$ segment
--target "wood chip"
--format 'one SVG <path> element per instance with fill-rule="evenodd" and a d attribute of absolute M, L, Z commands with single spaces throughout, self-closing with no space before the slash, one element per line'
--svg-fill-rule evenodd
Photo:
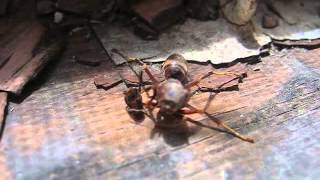
<path fill-rule="evenodd" d="M 144 0 L 139 2 L 133 6 L 133 10 L 136 14 L 142 18 L 158 31 L 161 31 L 170 26 L 174 24 L 178 21 L 182 19 L 184 19 L 184 14 L 183 1 L 181 0 L 161 0 L 163 1 L 155 0 Z"/>
<path fill-rule="evenodd" d="M 100 88 L 107 90 L 121 83 L 122 81 L 122 79 L 120 77 L 116 76 L 118 78 L 114 79 L 114 76 L 107 76 L 103 75 L 99 75 L 94 78 L 94 82 L 95 86 L 99 89 Z"/>
<path fill-rule="evenodd" d="M 273 43 L 277 45 L 287 46 L 304 47 L 308 47 L 319 46 L 320 44 L 320 39 L 317 39 L 313 40 L 297 40 L 299 41 L 288 40 L 284 41 L 274 40 Z"/>

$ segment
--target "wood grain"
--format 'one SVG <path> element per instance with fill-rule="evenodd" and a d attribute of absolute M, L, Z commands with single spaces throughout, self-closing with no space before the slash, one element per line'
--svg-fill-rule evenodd
<path fill-rule="evenodd" d="M 278 52 L 271 56 L 263 58 L 254 64 L 239 63 L 230 67 L 220 68 L 215 70 L 246 71 L 248 76 L 239 86 L 239 90 L 221 92 L 213 100 L 209 109 L 210 114 L 232 126 L 240 132 L 255 138 L 256 144 L 246 143 L 228 134 L 214 130 L 216 126 L 208 117 L 201 115 L 193 115 L 189 117 L 208 126 L 200 127 L 190 123 L 175 129 L 156 129 L 147 117 L 141 124 L 136 124 L 126 112 L 122 92 L 126 87 L 122 84 L 107 91 L 96 88 L 93 82 L 96 75 L 101 74 L 112 77 L 117 75 L 116 69 L 128 76 L 133 75 L 124 67 L 113 68 L 110 62 L 103 62 L 99 67 L 91 68 L 75 64 L 71 57 L 77 50 L 78 46 L 84 46 L 86 41 L 71 37 L 71 42 L 75 44 L 69 48 L 48 79 L 40 88 L 25 98 L 22 103 L 11 103 L 9 108 L 14 110 L 8 113 L 0 154 L 0 159 L 3 163 L 0 167 L 0 172 L 7 175 L 7 179 L 19 177 L 26 179 L 114 179 L 243 179 L 263 179 L 267 177 L 278 179 L 300 179 L 305 178 L 316 179 L 319 175 L 319 131 L 320 103 L 319 99 L 320 91 L 319 64 L 312 51 L 293 50 Z M 213 69 L 210 65 L 190 64 L 190 71 L 193 78 Z M 192 104 L 199 107 L 204 107 L 210 93 L 199 93 L 192 98 Z M 201 84 L 205 86 L 214 86 L 229 79 L 214 76 Z M 88 52 L 94 56 L 101 53 L 99 47 L 92 44 L 92 48 Z M 152 67 L 157 76 L 161 76 L 156 63 Z M 298 58 L 297 52 L 302 52 Z"/>
<path fill-rule="evenodd" d="M 29 27 L 22 33 L 17 36 L 18 41 L 14 49 L 11 49 L 12 53 L 11 57 L 7 61 L 7 62 L 3 64 L 0 70 L 0 89 L 3 91 L 8 91 L 16 93 L 19 93 L 25 83 L 29 80 L 29 76 L 17 78 L 17 74 L 21 74 L 21 71 L 28 66 L 29 63 L 35 66 L 40 66 L 41 62 L 36 60 L 38 64 L 33 63 L 34 57 L 33 51 L 35 47 L 40 40 L 45 31 L 44 27 L 36 21 L 31 21 Z M 35 59 L 39 59 L 39 57 L 35 57 Z"/>

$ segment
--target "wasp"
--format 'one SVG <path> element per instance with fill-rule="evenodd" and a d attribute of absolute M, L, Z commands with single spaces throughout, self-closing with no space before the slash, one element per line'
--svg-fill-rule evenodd
<path fill-rule="evenodd" d="M 172 54 L 166 59 L 162 65 L 162 71 L 165 78 L 163 81 L 158 80 L 153 74 L 150 67 L 139 59 L 135 59 L 142 65 L 143 70 L 147 75 L 151 81 L 151 87 L 142 90 L 147 93 L 148 100 L 146 102 L 142 102 L 141 91 L 130 89 L 127 92 L 125 96 L 127 106 L 129 111 L 138 111 L 145 112 L 144 109 L 145 108 L 151 111 L 158 107 L 160 113 L 168 115 L 184 115 L 197 113 L 209 115 L 206 111 L 206 108 L 202 109 L 195 107 L 188 102 L 194 93 L 192 93 L 191 88 L 198 85 L 201 81 L 213 75 L 226 76 L 233 76 L 240 79 L 244 76 L 231 72 L 222 72 L 210 71 L 194 80 L 190 80 L 188 76 L 188 64 L 186 59 L 182 55 L 178 54 Z M 232 134 L 237 137 L 245 141 L 253 143 L 255 141 L 248 137 L 243 136 L 227 125 L 218 119 L 214 118 L 214 122 L 218 125 L 228 130 Z M 139 97 L 139 105 L 137 105 L 136 101 L 128 101 L 129 97 L 133 96 L 134 93 L 134 97 Z M 133 60 L 125 56 L 118 51 L 114 50 L 115 53 L 117 53 L 127 60 L 128 62 Z M 139 81 L 142 81 L 142 76 L 141 73 L 139 77 Z M 151 89 L 153 91 L 152 95 L 148 93 Z"/>

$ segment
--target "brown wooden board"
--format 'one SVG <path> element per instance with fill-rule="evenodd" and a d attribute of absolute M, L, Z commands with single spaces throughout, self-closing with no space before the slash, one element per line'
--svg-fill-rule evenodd
<path fill-rule="evenodd" d="M 230 67 L 219 68 L 215 70 L 247 71 L 248 76 L 239 86 L 239 90 L 222 92 L 218 94 L 211 104 L 209 111 L 215 117 L 225 122 L 242 133 L 255 138 L 256 144 L 246 143 L 228 134 L 192 124 L 188 124 L 188 128 L 159 131 L 153 128 L 153 123 L 147 118 L 140 124 L 135 124 L 126 111 L 122 91 L 127 88 L 121 84 L 107 91 L 95 88 L 94 77 L 99 74 L 112 77 L 117 75 L 110 62 L 103 61 L 100 66 L 94 68 L 80 65 L 73 61 L 72 57 L 80 46 L 90 47 L 88 51 L 94 57 L 104 59 L 98 45 L 83 43 L 88 41 L 71 37 L 69 48 L 48 78 L 40 88 L 25 98 L 22 103 L 10 103 L 7 121 L 0 148 L 0 173 L 7 179 L 128 179 L 220 179 L 224 178 L 237 179 L 262 179 L 271 177 L 275 179 L 317 179 L 319 175 L 319 141 L 320 93 L 319 62 L 314 51 L 293 50 L 277 52 L 255 64 L 238 63 Z M 209 65 L 192 64 L 190 70 L 193 78 L 213 68 Z M 200 93 L 193 97 L 191 103 L 198 107 L 203 107 L 210 93 Z M 193 115 L 189 117 L 212 127 L 216 127 L 214 123 L 204 115 Z M 215 86 L 228 79 L 213 77 L 202 84 Z M 159 63 L 151 67 L 159 74 Z M 126 68 L 118 69 L 125 74 L 130 74 Z"/>

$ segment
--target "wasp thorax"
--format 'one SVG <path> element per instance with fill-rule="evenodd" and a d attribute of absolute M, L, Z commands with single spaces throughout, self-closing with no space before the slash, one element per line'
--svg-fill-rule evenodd
<path fill-rule="evenodd" d="M 187 66 L 187 62 L 183 56 L 179 54 L 172 54 L 167 58 L 162 67 L 162 69 L 164 73 L 165 78 L 167 79 L 171 78 L 176 79 L 183 83 L 185 83 L 187 80 L 187 72 L 188 68 Z"/>
<path fill-rule="evenodd" d="M 163 111 L 170 113 L 171 112 L 172 113 L 176 112 L 180 109 L 183 108 L 188 99 L 188 92 L 184 87 L 182 83 L 179 80 L 171 78 L 161 84 L 159 88 L 158 103 L 159 101 L 160 110 Z"/>

